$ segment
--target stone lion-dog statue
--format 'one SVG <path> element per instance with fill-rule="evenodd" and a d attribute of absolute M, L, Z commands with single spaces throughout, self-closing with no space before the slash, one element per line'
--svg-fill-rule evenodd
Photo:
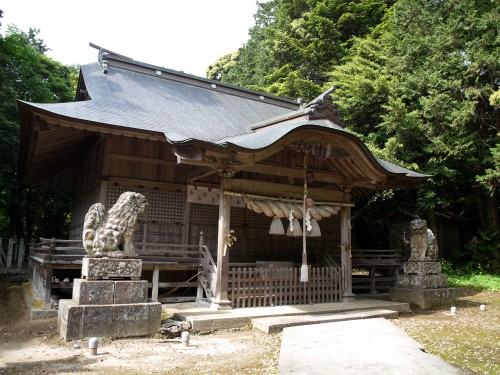
<path fill-rule="evenodd" d="M 138 256 L 134 248 L 132 241 L 137 219 L 145 214 L 148 204 L 145 197 L 139 193 L 131 192 L 126 192 L 121 194 L 117 201 L 106 214 L 104 205 L 100 203 L 93 204 L 85 216 L 83 232 L 82 234 L 84 247 L 88 257 L 131 258 L 135 258 Z"/>
<path fill-rule="evenodd" d="M 408 261 L 433 261 L 437 259 L 438 253 L 438 248 L 436 239 L 432 231 L 428 229 L 426 221 L 421 219 L 415 219 L 410 222 L 411 228 L 411 236 L 410 243 L 411 255 Z"/>

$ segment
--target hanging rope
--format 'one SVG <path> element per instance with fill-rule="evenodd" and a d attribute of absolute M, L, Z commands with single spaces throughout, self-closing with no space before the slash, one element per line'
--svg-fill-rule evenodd
<path fill-rule="evenodd" d="M 308 282 L 308 273 L 307 258 L 306 235 L 307 231 L 305 227 L 306 219 L 306 200 L 308 195 L 307 180 L 307 168 L 308 156 L 309 155 L 305 154 L 304 159 L 304 185 L 303 208 L 304 215 L 303 224 L 303 243 L 302 262 L 300 278 L 300 282 Z"/>

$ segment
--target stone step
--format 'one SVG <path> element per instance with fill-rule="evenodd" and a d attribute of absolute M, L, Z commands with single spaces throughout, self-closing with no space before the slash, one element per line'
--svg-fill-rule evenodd
<path fill-rule="evenodd" d="M 268 334 L 273 333 L 280 332 L 287 327 L 335 322 L 351 320 L 375 318 L 382 317 L 388 319 L 394 319 L 398 318 L 398 311 L 379 309 L 373 310 L 364 310 L 327 314 L 300 315 L 292 316 L 281 316 L 251 319 L 252 325 L 254 329 L 258 329 Z"/>

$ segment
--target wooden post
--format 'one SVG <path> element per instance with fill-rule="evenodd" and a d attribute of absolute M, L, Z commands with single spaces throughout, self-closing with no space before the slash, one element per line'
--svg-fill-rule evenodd
<path fill-rule="evenodd" d="M 230 218 L 231 196 L 224 193 L 226 183 L 226 179 L 222 178 L 220 185 L 219 215 L 218 228 L 217 259 L 217 267 L 215 288 L 214 295 L 214 299 L 212 303 L 213 308 L 218 309 L 230 309 L 231 307 L 228 298 L 229 261 L 229 249 L 225 249 L 226 236 L 230 229 Z"/>
<path fill-rule="evenodd" d="M 159 278 L 159 267 L 160 266 L 156 265 L 154 267 L 152 279 L 152 301 L 157 302 L 158 302 L 158 298 Z"/>
<path fill-rule="evenodd" d="M 25 250 L 24 238 L 21 238 L 19 243 L 19 247 L 17 263 L 17 268 L 21 269 L 23 265 L 24 262 Z"/>
<path fill-rule="evenodd" d="M 202 301 L 203 299 L 203 290 L 202 279 L 201 275 L 203 271 L 203 267 L 201 266 L 199 267 L 198 268 L 198 273 L 197 280 L 198 284 L 197 289 L 197 297 L 196 302 L 198 303 Z M 204 240 L 203 231 L 200 232 L 199 241 L 199 255 L 201 261 L 203 257 L 202 250 L 203 252 Z M 208 281 L 208 274 L 207 276 L 207 283 Z M 209 297 L 207 294 L 207 298 Z"/>
<path fill-rule="evenodd" d="M 8 245 L 7 255 L 6 262 L 6 268 L 11 268 L 12 263 L 13 249 L 13 238 L 9 238 Z"/>
<path fill-rule="evenodd" d="M 50 309 L 51 307 L 50 303 L 51 295 L 52 281 L 53 271 L 53 267 L 50 263 L 45 266 L 46 267 L 43 271 L 43 277 L 44 275 L 43 284 L 43 292 L 44 304 L 43 308 L 46 309 Z"/>
<path fill-rule="evenodd" d="M 355 300 L 355 296 L 352 292 L 352 266 L 351 243 L 351 217 L 350 206 L 342 206 L 340 211 L 341 221 L 341 253 L 342 275 L 342 288 L 343 302 L 350 302 Z"/>
<path fill-rule="evenodd" d="M 3 240 L 0 236 L 0 268 L 3 268 L 7 265 L 4 265 L 4 260 L 3 262 L 4 255 L 3 248 L 2 244 L 3 246 Z"/>

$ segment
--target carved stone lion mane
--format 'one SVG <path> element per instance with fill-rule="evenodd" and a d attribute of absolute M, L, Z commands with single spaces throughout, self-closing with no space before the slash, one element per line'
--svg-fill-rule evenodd
<path fill-rule="evenodd" d="M 83 232 L 82 234 L 84 247 L 89 257 L 131 258 L 137 257 L 132 241 L 136 223 L 138 218 L 145 214 L 148 205 L 145 197 L 139 193 L 129 192 L 124 192 L 119 198 L 113 207 L 105 214 L 105 208 L 101 203 L 97 203 L 91 206 L 85 217 Z"/>
<path fill-rule="evenodd" d="M 410 222 L 411 228 L 411 236 L 410 243 L 411 255 L 409 259 L 411 261 L 431 261 L 436 260 L 438 253 L 437 242 L 435 237 L 431 230 L 427 228 L 427 224 L 425 220 L 419 219 L 415 219 Z"/>

